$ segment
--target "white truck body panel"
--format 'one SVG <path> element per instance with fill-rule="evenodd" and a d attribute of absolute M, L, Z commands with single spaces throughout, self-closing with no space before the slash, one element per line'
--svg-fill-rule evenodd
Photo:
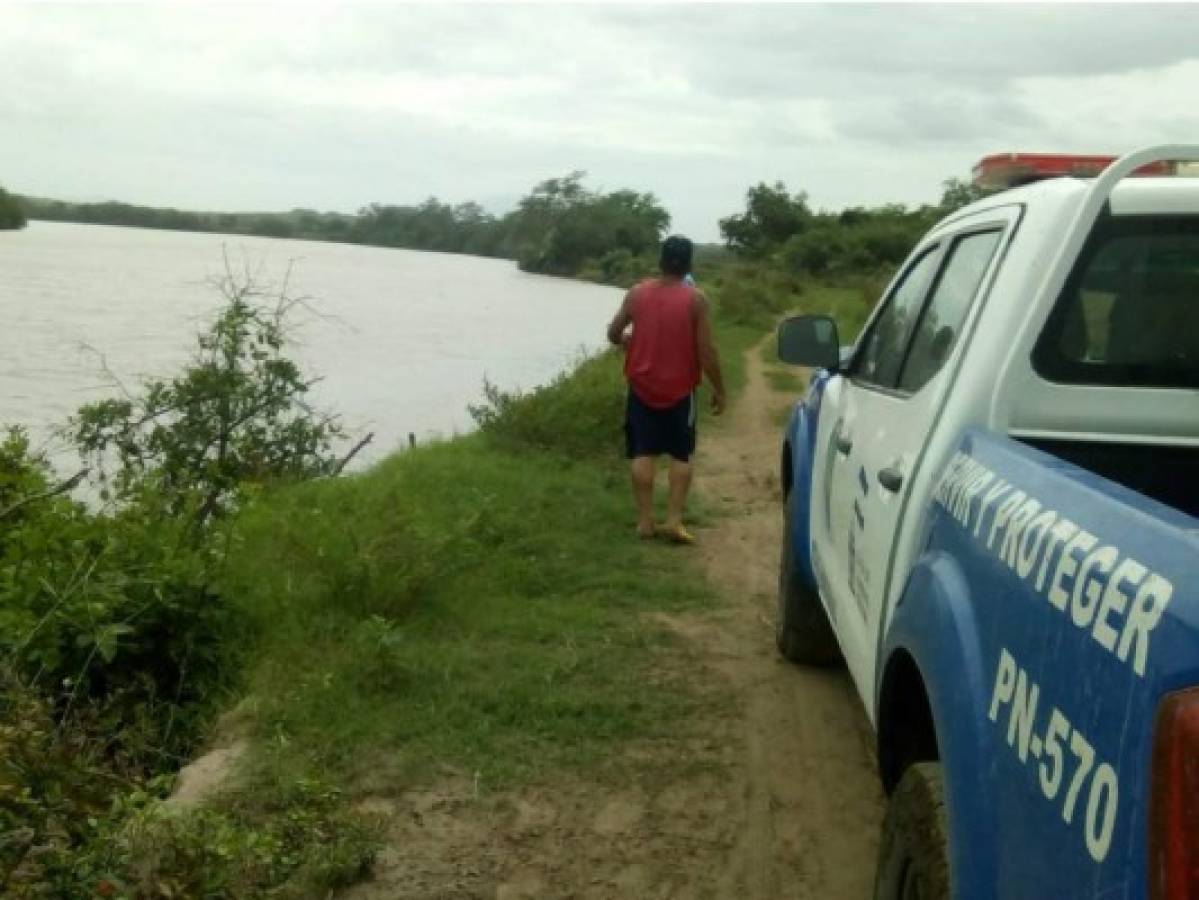
<path fill-rule="evenodd" d="M 939 224 L 918 245 L 883 296 L 890 296 L 922 253 L 981 227 L 998 226 L 1003 235 L 947 362 L 925 386 L 907 396 L 855 384 L 853 378 L 835 375 L 825 390 L 817 434 L 812 489 L 811 541 L 813 564 L 822 597 L 856 687 L 872 722 L 877 716 L 878 657 L 889 620 L 924 531 L 928 501 L 966 427 L 977 426 L 1012 435 L 1199 445 L 1199 391 L 1053 384 L 1037 375 L 1030 363 L 1033 346 L 1097 217 L 1107 208 L 1115 215 L 1199 212 L 1199 179 L 1174 178 L 1121 180 L 1128 173 L 1154 159 L 1199 160 L 1198 147 L 1164 147 L 1138 152 L 1122 159 L 1094 180 L 1056 179 L 1005 192 L 977 202 Z M 839 437 L 851 440 L 868 464 L 849 468 L 834 448 Z M 876 472 L 889 466 L 904 477 L 901 491 L 887 491 L 876 482 Z M 865 336 L 884 305 L 880 302 L 862 332 Z"/>

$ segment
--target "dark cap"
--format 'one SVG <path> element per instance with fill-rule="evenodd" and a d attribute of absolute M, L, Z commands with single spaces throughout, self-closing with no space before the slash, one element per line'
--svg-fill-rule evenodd
<path fill-rule="evenodd" d="M 674 235 L 667 238 L 662 245 L 660 257 L 660 268 L 663 273 L 681 278 L 690 272 L 692 264 L 693 250 L 693 243 L 687 238 L 680 235 Z"/>

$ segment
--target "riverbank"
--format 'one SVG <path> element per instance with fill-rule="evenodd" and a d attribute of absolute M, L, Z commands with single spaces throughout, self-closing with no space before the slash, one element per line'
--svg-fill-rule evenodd
<path fill-rule="evenodd" d="M 584 172 L 579 171 L 540 182 L 507 213 L 496 216 L 474 202 L 448 204 L 431 197 L 418 205 L 369 204 L 353 214 L 300 209 L 283 212 L 210 212 L 139 206 L 119 202 L 79 203 L 18 195 L 22 214 L 32 220 L 104 224 L 150 229 L 312 240 L 500 258 L 515 261 L 523 271 L 619 284 L 631 280 L 647 266 L 671 219 L 652 194 L 627 189 L 608 192 L 583 187 Z"/>
<path fill-rule="evenodd" d="M 622 387 L 617 356 L 608 352 L 527 396 L 492 395 L 477 434 L 399 454 L 359 475 L 268 491 L 242 511 L 219 589 L 237 614 L 243 676 L 223 704 L 230 709 L 210 732 L 206 794 L 190 782 L 185 803 L 156 801 L 170 783 L 147 784 L 90 821 L 91 840 L 58 882 L 112 896 L 319 896 L 362 877 L 386 843 L 390 798 L 449 781 L 478 799 L 573 773 L 612 780 L 644 776 L 634 748 L 705 742 L 703 710 L 726 701 L 720 690 L 688 670 L 685 647 L 663 622 L 719 603 L 687 550 L 635 539 L 620 441 Z M 773 298 L 759 309 L 728 302 L 729 286 L 714 279 L 719 339 L 734 395 L 745 379 L 745 350 L 760 338 L 779 308 L 799 298 Z M 691 509 L 695 525 L 709 526 L 720 513 L 702 491 Z M 698 750 L 671 765 L 711 767 L 713 758 Z M 728 427 L 705 419 L 704 429 Z"/>
<path fill-rule="evenodd" d="M 793 405 L 795 394 L 771 388 L 768 336 L 745 355 L 745 384 L 723 420 L 703 427 L 697 460 L 698 488 L 704 505 L 697 547 L 682 549 L 656 544 L 661 560 L 683 558 L 688 568 L 702 575 L 707 601 L 670 610 L 628 610 L 628 625 L 660 638 L 639 653 L 661 681 L 683 679 L 691 702 L 671 718 L 670 728 L 612 743 L 602 760 L 585 766 L 548 768 L 497 791 L 477 793 L 470 779 L 451 772 L 436 773 L 413 788 L 370 799 L 368 806 L 386 817 L 386 843 L 368 881 L 341 894 L 345 900 L 428 900 L 437 896 L 525 900 L 568 896 L 588 900 L 622 900 L 626 898 L 856 900 L 870 893 L 881 805 L 867 722 L 845 672 L 804 669 L 783 663 L 774 650 L 772 624 L 780 540 L 777 416 Z M 822 302 L 825 292 L 812 292 L 807 301 Z"/>
<path fill-rule="evenodd" d="M 609 351 L 527 395 L 495 394 L 481 411 L 481 432 L 396 455 L 358 476 L 288 488 L 263 498 L 244 513 L 224 586 L 257 636 L 242 702 L 214 743 L 249 747 L 237 761 L 221 804 L 258 803 L 307 778 L 334 785 L 367 828 L 386 799 L 435 782 L 469 785 L 471 796 L 483 798 L 567 772 L 601 772 L 616 780 L 628 774 L 619 761 L 628 744 L 675 739 L 698 728 L 698 705 L 712 700 L 675 661 L 678 639 L 646 617 L 709 607 L 715 598 L 685 550 L 635 538 L 621 447 L 623 387 L 619 356 Z M 725 323 L 718 332 L 731 390 L 736 394 L 745 381 L 745 351 L 763 333 L 758 325 Z M 353 876 L 373 845 L 364 839 L 350 863 L 304 890 L 331 887 Z M 700 526 L 711 520 L 710 504 L 697 497 L 691 515 Z"/>
<path fill-rule="evenodd" d="M 730 699 L 712 679 L 698 679 L 687 662 L 686 642 L 667 624 L 689 614 L 711 612 L 721 601 L 689 550 L 634 538 L 620 433 L 622 389 L 618 355 L 607 352 L 527 396 L 492 395 L 480 433 L 393 457 L 358 477 L 291 488 L 264 499 L 245 513 L 226 584 L 260 637 L 239 716 L 232 727 L 251 747 L 232 773 L 232 796 L 269 796 L 281 786 L 319 773 L 343 791 L 347 806 L 388 832 L 395 828 L 393 799 L 433 785 L 483 802 L 531 785 L 584 776 L 612 784 L 649 776 L 666 762 L 653 747 L 708 746 L 682 761 L 670 750 L 672 768 L 710 770 L 720 753 L 704 733 L 712 709 Z M 747 379 L 747 350 L 760 342 L 779 307 L 800 297 L 775 298 L 757 307 L 720 305 L 730 286 L 716 282 L 717 334 L 735 405 Z M 848 328 L 862 305 L 856 290 L 816 290 L 803 299 L 814 308 L 845 313 Z M 690 517 L 700 529 L 715 524 L 719 502 L 701 483 Z M 730 426 L 706 416 L 700 428 L 708 434 Z"/>

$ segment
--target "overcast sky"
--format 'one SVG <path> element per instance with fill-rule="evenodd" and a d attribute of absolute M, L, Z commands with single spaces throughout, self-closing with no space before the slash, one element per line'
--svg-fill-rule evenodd
<path fill-rule="evenodd" d="M 279 210 L 304 207 L 351 212 L 371 202 L 415 203 L 432 194 L 451 203 L 474 199 L 501 213 L 543 178 L 584 168 L 590 187 L 652 190 L 673 214 L 674 228 L 704 241 L 718 238 L 717 219 L 742 208 L 749 184 L 780 179 L 820 208 L 936 201 L 945 177 L 962 176 L 981 155 L 1006 150 L 1118 152 L 1149 143 L 1199 139 L 1199 6 L 779 5 L 435 6 L 365 5 L 4 5 L 0 7 L 0 184 L 18 192 L 74 200 L 118 199 L 134 203 L 208 210 Z"/>

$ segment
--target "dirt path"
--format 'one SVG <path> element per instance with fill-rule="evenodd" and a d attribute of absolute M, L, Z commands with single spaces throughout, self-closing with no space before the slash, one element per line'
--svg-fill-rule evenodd
<path fill-rule="evenodd" d="M 682 656 L 714 696 L 713 707 L 698 736 L 629 749 L 628 775 L 621 782 L 571 780 L 480 800 L 467 779 L 374 805 L 392 821 L 389 846 L 376 867 L 376 880 L 344 893 L 351 898 L 496 898 L 693 898 L 861 900 L 870 896 L 881 802 L 866 721 L 845 673 L 803 670 L 780 661 L 773 647 L 772 621 L 781 523 L 778 495 L 779 412 L 788 398 L 769 389 L 758 352 L 749 356 L 747 387 L 726 422 L 701 437 L 698 488 L 718 512 L 711 527 L 701 529 L 698 553 L 710 580 L 728 600 L 714 612 L 655 618 L 683 638 Z"/>
<path fill-rule="evenodd" d="M 806 670 L 783 662 L 774 649 L 773 632 L 782 523 L 778 479 L 781 430 L 776 416 L 792 399 L 769 388 L 757 347 L 747 359 L 747 384 L 729 422 L 706 442 L 699 461 L 704 494 L 719 501 L 726 513 L 714 528 L 704 533 L 701 551 L 707 575 L 729 601 L 720 616 L 679 624 L 742 698 L 739 732 L 741 756 L 736 788 L 743 818 L 741 837 L 727 861 L 725 897 L 863 899 L 870 895 L 882 804 L 868 723 L 845 671 Z"/>

